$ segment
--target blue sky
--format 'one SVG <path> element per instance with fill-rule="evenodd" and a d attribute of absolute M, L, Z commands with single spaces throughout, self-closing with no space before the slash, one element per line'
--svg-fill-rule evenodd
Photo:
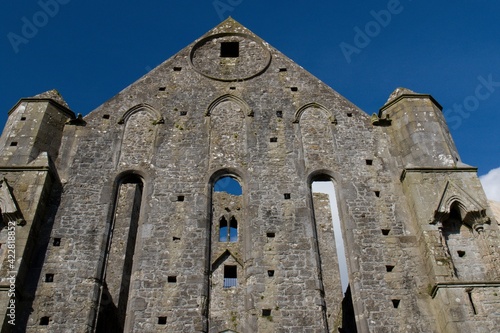
<path fill-rule="evenodd" d="M 167 1 L 153 0 L 145 2 L 58 0 L 24 1 L 5 0 L 0 5 L 0 55 L 0 124 L 2 128 L 9 109 L 22 97 L 29 97 L 53 88 L 58 89 L 73 111 L 85 115 L 159 64 L 202 35 L 230 15 L 279 50 L 370 114 L 377 112 L 395 88 L 402 86 L 418 92 L 431 94 L 442 105 L 462 159 L 465 163 L 479 167 L 479 174 L 483 175 L 500 166 L 500 111 L 500 2 L 483 0 L 436 1 L 401 0 L 365 1 L 320 1 L 202 0 Z"/>

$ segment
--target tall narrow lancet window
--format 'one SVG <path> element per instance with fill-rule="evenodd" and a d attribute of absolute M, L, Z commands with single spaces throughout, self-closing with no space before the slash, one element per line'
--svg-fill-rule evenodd
<path fill-rule="evenodd" d="M 95 333 L 114 333 L 123 332 L 127 316 L 126 312 L 132 275 L 133 258 L 136 246 L 137 232 L 140 220 L 140 213 L 142 201 L 143 185 L 142 179 L 136 175 L 128 175 L 119 181 L 114 207 L 105 256 L 105 264 L 102 279 L 103 283 Z"/>
<path fill-rule="evenodd" d="M 209 332 L 222 332 L 228 329 L 228 318 L 234 317 L 235 309 L 246 301 L 246 290 L 245 280 L 246 272 L 244 264 L 246 258 L 244 241 L 245 221 L 245 213 L 242 187 L 237 177 L 228 175 L 217 178 L 213 184 L 211 196 L 211 215 L 210 275 L 208 280 L 210 291 L 210 298 L 208 314 Z M 248 325 L 247 316 L 243 316 L 230 323 L 238 332 Z"/>

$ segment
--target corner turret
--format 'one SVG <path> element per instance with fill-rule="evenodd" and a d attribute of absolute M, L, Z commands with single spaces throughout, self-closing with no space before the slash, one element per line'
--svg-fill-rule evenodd
<path fill-rule="evenodd" d="M 75 119 L 75 115 L 70 109 L 57 90 L 51 90 L 29 98 L 22 98 L 9 112 L 9 116 L 3 133 L 0 139 L 0 165 L 13 165 L 17 166 L 27 164 L 35 160 L 41 152 L 46 152 L 51 160 L 56 160 L 61 142 L 64 125 L 68 120 Z"/>

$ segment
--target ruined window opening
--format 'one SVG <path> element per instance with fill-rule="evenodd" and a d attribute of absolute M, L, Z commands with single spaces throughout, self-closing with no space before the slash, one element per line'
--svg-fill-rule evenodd
<path fill-rule="evenodd" d="M 185 198 L 183 195 L 179 195 L 178 197 L 177 195 L 177 201 L 179 202 L 183 202 Z"/>
<path fill-rule="evenodd" d="M 278 138 L 277 140 L 277 137 L 271 137 L 270 140 L 270 142 L 274 142 L 272 143 L 277 142 Z"/>
<path fill-rule="evenodd" d="M 39 325 L 45 326 L 49 325 L 50 317 L 46 316 L 42 317 L 40 319 Z"/>
<path fill-rule="evenodd" d="M 228 237 L 227 236 L 228 233 L 227 228 L 227 219 L 226 221 L 225 217 L 222 217 L 219 222 L 219 241 L 222 242 L 226 242 Z"/>
<path fill-rule="evenodd" d="M 26 120 L 26 117 L 20 117 L 22 118 L 19 120 L 24 121 Z"/>
<path fill-rule="evenodd" d="M 372 165 L 373 164 L 373 160 L 369 159 L 366 159 L 366 165 Z"/>
<path fill-rule="evenodd" d="M 167 278 L 167 282 L 170 283 L 177 283 L 177 276 L 168 276 Z"/>
<path fill-rule="evenodd" d="M 289 193 L 284 193 L 284 199 L 287 200 L 291 198 L 291 194 Z"/>
<path fill-rule="evenodd" d="M 381 229 L 382 234 L 385 236 L 389 235 L 390 231 L 390 229 Z"/>
<path fill-rule="evenodd" d="M 109 119 L 110 117 L 110 115 L 108 114 L 104 114 L 103 117 L 103 119 Z"/>
<path fill-rule="evenodd" d="M 52 281 L 53 283 L 54 278 L 54 274 L 46 274 L 45 277 L 45 282 L 51 283 Z"/>
<path fill-rule="evenodd" d="M 158 317 L 158 324 L 161 325 L 166 325 L 167 323 L 167 317 L 165 316 L 162 316 Z"/>
<path fill-rule="evenodd" d="M 464 257 L 466 253 L 465 251 L 459 250 L 458 249 L 457 253 L 459 257 Z"/>
<path fill-rule="evenodd" d="M 297 92 L 298 91 L 298 87 L 290 87 L 291 91 L 293 92 Z"/>
<path fill-rule="evenodd" d="M 328 194 L 333 228 L 340 275 L 342 290 L 344 293 L 348 290 L 349 281 L 347 263 L 345 252 L 344 242 L 339 213 L 337 200 L 334 183 L 328 175 L 320 175 L 311 184 L 312 193 L 323 193 Z"/>
<path fill-rule="evenodd" d="M 392 272 L 395 266 L 391 265 L 386 265 L 386 271 L 388 272 Z"/>
<path fill-rule="evenodd" d="M 219 221 L 219 241 L 222 242 L 237 242 L 238 238 L 238 223 L 235 217 L 233 216 L 230 218 L 229 225 L 225 217 L 223 215 Z"/>
<path fill-rule="evenodd" d="M 398 299 L 393 299 L 391 300 L 394 308 L 398 308 L 400 304 L 400 300 Z"/>
<path fill-rule="evenodd" d="M 262 309 L 262 315 L 263 317 L 267 317 L 271 316 L 271 309 Z"/>
<path fill-rule="evenodd" d="M 221 44 L 220 53 L 220 57 L 227 58 L 234 58 L 239 57 L 239 42 L 222 42 Z"/>
<path fill-rule="evenodd" d="M 182 67 L 174 67 L 173 70 L 176 71 L 181 71 L 182 69 Z"/>
<path fill-rule="evenodd" d="M 283 112 L 281 111 L 276 111 L 276 115 L 278 118 L 282 118 L 283 116 Z"/>
<path fill-rule="evenodd" d="M 269 277 L 274 277 L 274 275 L 275 271 L 273 270 L 268 270 L 267 272 Z"/>
<path fill-rule="evenodd" d="M 18 142 L 12 142 L 11 141 L 10 146 L 17 146 L 18 144 Z"/>
<path fill-rule="evenodd" d="M 275 233 L 273 232 L 269 232 L 266 234 L 268 238 L 275 238 Z"/>
<path fill-rule="evenodd" d="M 61 238 L 54 238 L 53 241 L 53 246 L 57 246 L 56 247 L 60 246 L 61 242 Z"/>
<path fill-rule="evenodd" d="M 223 287 L 226 288 L 236 287 L 237 285 L 237 266 L 233 265 L 225 265 L 224 268 L 224 282 Z"/>

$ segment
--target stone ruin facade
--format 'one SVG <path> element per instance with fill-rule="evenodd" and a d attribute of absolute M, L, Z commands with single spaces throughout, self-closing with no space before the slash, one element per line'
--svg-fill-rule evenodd
<path fill-rule="evenodd" d="M 438 103 L 429 95 L 398 88 L 379 112 L 371 117 L 234 20 L 228 19 L 84 117 L 74 114 L 56 90 L 22 99 L 11 109 L 0 142 L 0 204 L 3 225 L 0 234 L 0 309 L 4 318 L 2 332 L 273 332 L 446 333 L 496 332 L 500 326 L 499 228 L 474 169 L 461 162 Z M 345 251 L 349 288 L 343 292 L 328 195 L 311 192 L 313 182 L 329 182 L 335 190 L 342 239 Z M 226 192 L 221 181 L 236 183 L 241 193 Z M 15 301 L 15 327 L 11 323 L 11 303 Z M 8 254 L 15 243 L 15 260 Z"/>

